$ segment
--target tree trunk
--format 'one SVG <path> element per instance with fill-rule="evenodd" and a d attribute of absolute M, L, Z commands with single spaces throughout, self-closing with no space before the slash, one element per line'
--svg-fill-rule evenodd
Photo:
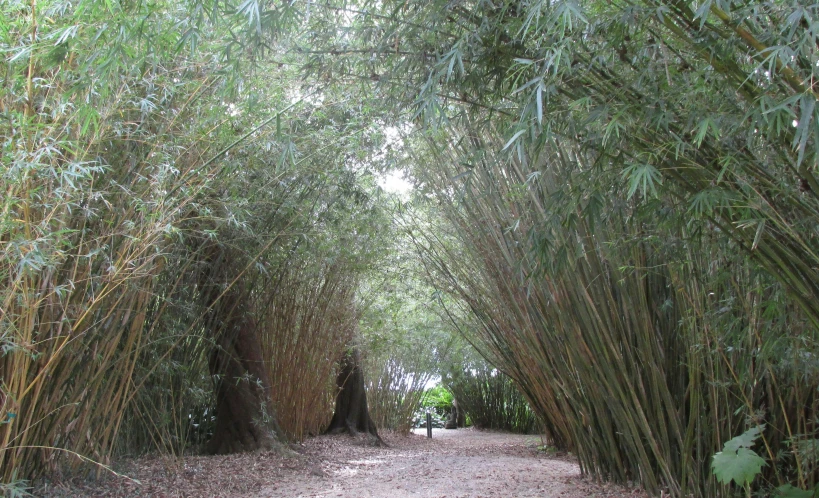
<path fill-rule="evenodd" d="M 378 444 L 384 444 L 378 434 L 377 429 L 370 416 L 367 403 L 363 372 L 360 367 L 358 351 L 354 351 L 346 353 L 341 362 L 341 369 L 337 378 L 337 384 L 339 391 L 336 397 L 334 414 L 329 426 L 325 432 L 330 434 L 347 433 L 354 435 L 361 433 L 366 433 L 373 437 Z"/>
<path fill-rule="evenodd" d="M 448 419 L 445 425 L 445 429 L 454 429 L 461 428 L 465 426 L 465 413 L 458 403 L 456 399 L 453 398 L 452 408 Z"/>
<path fill-rule="evenodd" d="M 250 318 L 238 319 L 231 330 L 225 331 L 218 340 L 218 345 L 211 355 L 209 364 L 211 374 L 219 379 L 216 386 L 216 422 L 213 435 L 207 446 L 207 451 L 212 454 L 223 454 L 272 448 L 277 444 L 279 430 L 271 409 L 269 393 L 270 385 L 260 352 L 260 345 L 255 325 Z"/>
<path fill-rule="evenodd" d="M 216 404 L 216 420 L 213 435 L 207 444 L 206 451 L 212 454 L 224 454 L 273 448 L 278 444 L 281 432 L 275 419 L 270 400 L 270 381 L 260 352 L 261 346 L 255 322 L 248 312 L 245 302 L 246 294 L 237 288 L 222 292 L 223 287 L 219 283 L 227 279 L 213 274 L 228 266 L 224 252 L 214 249 L 215 257 L 209 258 L 209 269 L 203 273 L 203 298 L 211 309 L 206 326 L 213 331 L 215 347 L 209 358 L 209 371 L 215 382 Z"/>

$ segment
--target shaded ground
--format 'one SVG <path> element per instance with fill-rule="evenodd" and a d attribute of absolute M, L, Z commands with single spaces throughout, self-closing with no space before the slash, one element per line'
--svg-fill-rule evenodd
<path fill-rule="evenodd" d="M 577 464 L 568 457 L 552 455 L 536 450 L 542 441 L 536 437 L 477 431 L 468 429 L 453 430 L 433 429 L 433 440 L 426 439 L 424 430 L 407 438 L 387 434 L 382 436 L 390 447 L 369 447 L 361 440 L 344 435 L 313 438 L 294 448 L 299 453 L 266 452 L 226 456 L 188 457 L 182 462 L 151 458 L 129 461 L 122 470 L 140 483 L 114 477 L 95 483 L 69 482 L 57 487 L 41 488 L 39 493 L 48 496 L 81 496 L 292 497 L 433 497 L 440 498 L 481 497 L 560 497 L 564 498 L 609 497 L 647 497 L 639 489 L 597 484 L 580 476 Z"/>

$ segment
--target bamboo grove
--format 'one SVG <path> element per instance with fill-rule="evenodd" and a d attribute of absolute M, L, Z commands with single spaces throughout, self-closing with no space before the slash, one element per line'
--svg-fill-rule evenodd
<path fill-rule="evenodd" d="M 819 201 L 816 73 L 819 69 L 819 7 L 798 2 L 729 0 L 377 2 L 78 2 L 0 2 L 2 156 L 0 238 L 0 470 L 3 485 L 87 463 L 98 469 L 116 457 L 155 449 L 178 456 L 209 439 L 214 452 L 244 449 L 244 442 L 212 437 L 222 378 L 212 365 L 244 355 L 229 331 L 260 338 L 252 360 L 258 382 L 241 377 L 242 387 L 265 401 L 249 409 L 277 442 L 317 433 L 330 419 L 336 363 L 350 347 L 362 348 L 374 417 L 381 426 L 405 432 L 422 385 L 454 357 L 450 327 L 515 384 L 555 446 L 575 453 L 585 474 L 620 482 L 637 481 L 651 493 L 687 497 L 810 493 L 819 483 L 817 416 L 819 304 Z M 416 181 L 412 198 L 395 206 L 380 195 L 373 174 L 400 167 Z M 727 477 L 718 462 L 752 454 L 758 471 Z M 411 296 L 403 305 L 391 292 Z"/>
<path fill-rule="evenodd" d="M 615 481 L 639 480 L 650 492 L 684 496 L 714 496 L 733 492 L 788 493 L 816 486 L 816 316 L 817 222 L 815 90 L 811 87 L 816 69 L 815 6 L 774 2 L 643 2 L 510 2 L 467 9 L 451 6 L 444 17 L 430 7 L 406 8 L 404 25 L 394 15 L 391 35 L 407 41 L 414 32 L 422 42 L 406 51 L 438 54 L 421 79 L 415 115 L 429 130 L 409 164 L 447 222 L 418 232 L 418 244 L 439 287 L 453 294 L 479 325 L 478 348 L 519 384 L 556 444 L 577 453 L 585 472 Z M 720 460 L 741 434 L 756 434 L 760 477 L 720 477 Z M 445 32 L 431 47 L 416 26 L 434 26 Z M 409 57 L 396 70 L 416 70 Z"/>
<path fill-rule="evenodd" d="M 385 213 L 370 171 L 360 165 L 378 129 L 356 125 L 342 101 L 308 104 L 288 67 L 259 59 L 260 43 L 289 21 L 289 11 L 267 14 L 264 32 L 245 28 L 246 18 L 232 6 L 179 5 L 175 3 L 7 2 L 0 3 L 4 65 L 0 106 L 2 114 L 2 216 L 0 220 L 0 477 L 3 492 L 14 492 L 24 480 L 81 468 L 99 473 L 117 456 L 157 451 L 179 457 L 206 442 L 214 453 L 246 448 L 246 441 L 218 440 L 217 386 L 231 383 L 265 398 L 261 405 L 247 407 L 278 442 L 320 432 L 332 414 L 335 365 L 357 336 L 359 281 L 371 270 L 384 241 L 372 227 L 383 225 Z M 255 372 L 236 373 L 217 366 L 244 347 L 261 358 Z M 260 338 L 261 348 L 231 342 L 232 329 Z"/>

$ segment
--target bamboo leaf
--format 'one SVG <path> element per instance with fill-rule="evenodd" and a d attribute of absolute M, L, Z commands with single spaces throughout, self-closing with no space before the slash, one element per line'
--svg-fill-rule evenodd
<path fill-rule="evenodd" d="M 756 250 L 757 247 L 763 235 L 766 222 L 765 220 L 761 220 L 758 224 L 754 239 L 752 245 L 751 250 Z"/>
<path fill-rule="evenodd" d="M 803 95 L 800 100 L 800 104 L 801 112 L 797 127 L 797 131 L 794 137 L 794 147 L 798 150 L 797 167 L 801 164 L 804 159 L 807 141 L 813 132 L 815 127 L 814 114 L 816 100 L 813 96 Z"/>
<path fill-rule="evenodd" d="M 653 165 L 643 163 L 639 164 L 633 164 L 627 167 L 622 174 L 627 180 L 629 185 L 627 197 L 630 198 L 639 190 L 642 196 L 646 198 L 650 195 L 656 198 L 657 194 L 657 185 L 662 185 L 662 175 Z"/>
<path fill-rule="evenodd" d="M 513 95 L 519 93 L 536 84 L 540 84 L 542 82 L 542 78 L 541 77 L 537 77 L 530 80 L 526 83 L 520 87 L 518 88 L 512 93 Z"/>
<path fill-rule="evenodd" d="M 503 151 L 507 150 L 520 136 L 524 134 L 527 130 L 523 129 L 525 130 L 520 130 L 514 134 L 504 146 L 501 151 Z"/>

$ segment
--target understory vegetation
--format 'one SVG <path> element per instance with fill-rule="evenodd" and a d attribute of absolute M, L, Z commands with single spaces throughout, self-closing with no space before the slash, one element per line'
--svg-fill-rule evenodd
<path fill-rule="evenodd" d="M 814 496 L 819 488 L 819 218 L 817 73 L 819 69 L 819 5 L 781 1 L 562 1 L 284 2 L 0 1 L 0 51 L 5 59 L 0 86 L 0 490 L 21 493 L 35 478 L 106 471 L 116 458 L 154 452 L 181 458 L 193 452 L 229 453 L 279 445 L 323 432 L 332 421 L 344 370 L 363 374 L 372 426 L 408 434 L 429 382 L 439 376 L 475 426 L 546 434 L 551 445 L 575 454 L 584 473 L 610 482 L 636 482 L 657 496 Z M 384 179 L 403 175 L 410 189 L 389 193 Z"/>

